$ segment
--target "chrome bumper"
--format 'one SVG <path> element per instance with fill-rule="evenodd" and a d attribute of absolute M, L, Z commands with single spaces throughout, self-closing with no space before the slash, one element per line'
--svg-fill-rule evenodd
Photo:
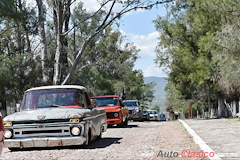
<path fill-rule="evenodd" d="M 51 147 L 64 146 L 81 145 L 85 143 L 86 142 L 86 138 L 81 136 L 79 137 L 56 137 L 38 138 L 33 138 L 15 139 L 5 139 L 4 143 L 4 147 L 13 148 L 23 148 L 40 147 Z"/>

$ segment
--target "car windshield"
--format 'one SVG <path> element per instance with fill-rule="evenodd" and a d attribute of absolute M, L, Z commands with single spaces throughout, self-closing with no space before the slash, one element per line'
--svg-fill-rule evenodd
<path fill-rule="evenodd" d="M 150 115 L 151 114 L 157 114 L 157 112 L 155 111 L 148 111 Z"/>
<path fill-rule="evenodd" d="M 113 98 L 96 98 L 97 104 L 98 107 L 105 106 L 114 106 L 118 105 L 118 100 L 119 99 L 115 98 L 111 97 Z"/>
<path fill-rule="evenodd" d="M 128 106 L 137 106 L 137 102 L 135 101 L 133 102 L 125 101 L 124 100 L 123 105 Z"/>
<path fill-rule="evenodd" d="M 161 114 L 160 117 L 165 117 L 165 115 L 163 114 Z"/>
<path fill-rule="evenodd" d="M 22 106 L 22 110 L 26 110 L 42 108 L 59 107 L 70 106 L 74 106 L 77 108 L 84 107 L 85 105 L 85 100 L 83 95 L 81 91 L 74 89 L 56 89 L 52 90 L 42 90 L 26 92 L 24 96 Z"/>

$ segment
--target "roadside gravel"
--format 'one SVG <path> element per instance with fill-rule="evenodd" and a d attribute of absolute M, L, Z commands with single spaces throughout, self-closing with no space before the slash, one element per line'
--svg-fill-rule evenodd
<path fill-rule="evenodd" d="M 85 147 L 66 147 L 58 148 L 36 149 L 27 150 L 12 152 L 5 147 L 0 158 L 4 160 L 72 160 L 96 160 L 100 159 L 105 160 L 111 159 L 118 160 L 123 160 L 127 159 L 132 160 L 136 160 L 169 159 L 181 159 L 180 154 L 183 150 L 189 150 L 192 152 L 201 152 L 200 148 L 195 144 L 190 136 L 186 131 L 180 122 L 176 121 L 170 121 L 166 122 L 130 122 L 128 127 L 124 128 L 120 128 L 114 127 L 107 129 L 107 132 L 103 133 L 103 138 L 99 140 L 92 142 L 89 146 Z M 171 153 L 179 154 L 176 158 L 170 156 Z M 165 154 L 169 153 L 169 158 L 163 158 L 165 152 Z"/>

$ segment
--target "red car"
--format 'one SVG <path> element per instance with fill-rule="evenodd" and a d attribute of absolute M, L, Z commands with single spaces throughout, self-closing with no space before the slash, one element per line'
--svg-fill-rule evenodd
<path fill-rule="evenodd" d="M 129 112 L 127 107 L 122 104 L 122 101 L 119 96 L 115 95 L 108 95 L 106 96 L 101 96 L 91 97 L 91 99 L 95 99 L 97 103 L 97 108 L 104 108 L 106 111 L 107 116 L 107 120 L 108 126 L 112 126 L 112 125 L 116 124 L 121 127 L 126 126 L 128 123 L 128 118 Z"/>

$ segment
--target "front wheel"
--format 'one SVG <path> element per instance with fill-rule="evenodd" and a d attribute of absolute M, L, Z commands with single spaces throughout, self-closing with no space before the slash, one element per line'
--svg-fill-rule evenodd
<path fill-rule="evenodd" d="M 123 119 L 122 122 L 120 124 L 117 124 L 118 127 L 121 127 L 121 128 L 124 127 L 125 124 L 125 122 L 123 122 Z M 126 120 L 125 121 L 126 121 Z"/>
<path fill-rule="evenodd" d="M 100 133 L 98 137 L 97 138 L 97 139 L 101 139 L 102 137 L 103 128 L 101 128 L 100 131 Z"/>
<path fill-rule="evenodd" d="M 127 126 L 128 124 L 128 120 L 127 117 L 124 123 L 124 126 Z"/>
<path fill-rule="evenodd" d="M 85 141 L 84 146 L 88 146 L 90 144 L 91 140 L 91 133 L 90 128 L 86 137 L 86 143 Z"/>

